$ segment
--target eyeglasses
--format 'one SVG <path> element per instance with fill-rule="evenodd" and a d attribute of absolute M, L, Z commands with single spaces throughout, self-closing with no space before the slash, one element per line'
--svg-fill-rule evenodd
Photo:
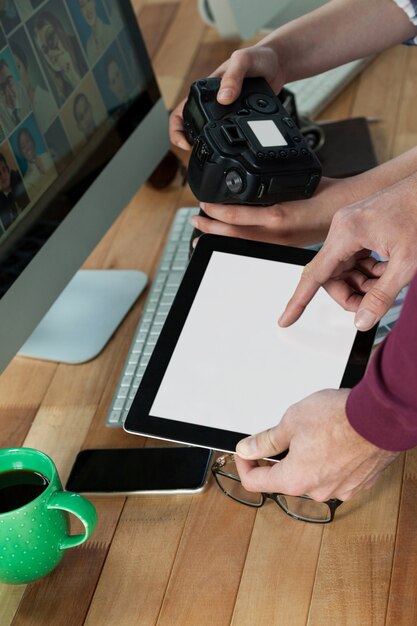
<path fill-rule="evenodd" d="M 217 483 L 220 488 L 227 496 L 240 503 L 248 506 L 260 508 L 269 499 L 273 500 L 284 512 L 295 519 L 306 522 L 323 524 L 331 522 L 334 518 L 336 509 L 342 504 L 342 501 L 335 499 L 331 499 L 325 502 L 316 502 L 306 495 L 300 496 L 290 496 L 279 493 L 253 493 L 244 489 L 239 478 L 234 460 L 234 454 L 229 454 L 218 458 L 213 465 L 211 469 Z"/>

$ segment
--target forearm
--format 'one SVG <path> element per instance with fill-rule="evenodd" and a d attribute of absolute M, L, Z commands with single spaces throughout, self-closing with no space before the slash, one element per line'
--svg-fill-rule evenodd
<path fill-rule="evenodd" d="M 279 59 L 285 75 L 285 82 L 316 74 L 349 61 L 376 53 L 408 39 L 416 34 L 416 30 L 403 10 L 396 5 L 393 0 L 331 0 L 322 7 L 284 25 L 260 41 L 257 45 L 266 45 L 273 48 Z"/>
<path fill-rule="evenodd" d="M 302 211 L 293 216 L 291 223 L 293 232 L 303 233 L 302 238 L 293 240 L 292 245 L 309 245 L 323 240 L 327 235 L 328 229 L 333 217 L 337 210 L 365 199 L 411 176 L 417 180 L 417 146 L 401 155 L 372 169 L 355 176 L 339 179 L 331 179 L 323 177 L 315 194 L 311 200 L 301 202 L 309 206 L 307 215 Z M 289 203 L 289 212 L 294 205 L 293 203 Z M 310 218 L 312 206 L 314 219 Z"/>
<path fill-rule="evenodd" d="M 414 174 L 417 174 L 417 146 L 406 152 L 372 169 L 355 176 L 341 180 L 340 193 L 345 195 L 344 205 L 350 204 L 370 196 Z"/>

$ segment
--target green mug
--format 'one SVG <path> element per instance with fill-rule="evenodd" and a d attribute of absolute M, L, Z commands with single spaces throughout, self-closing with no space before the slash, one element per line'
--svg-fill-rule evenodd
<path fill-rule="evenodd" d="M 31 582 L 45 576 L 61 561 L 66 549 L 80 545 L 90 537 L 97 523 L 97 514 L 93 505 L 79 494 L 64 492 L 57 470 L 53 462 L 45 453 L 29 448 L 0 449 L 0 582 L 11 584 L 22 584 Z M 85 528 L 84 534 L 69 535 L 69 512 L 80 518 Z"/>

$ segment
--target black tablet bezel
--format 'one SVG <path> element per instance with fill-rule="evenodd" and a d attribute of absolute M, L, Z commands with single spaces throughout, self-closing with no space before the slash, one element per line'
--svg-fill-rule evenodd
<path fill-rule="evenodd" d="M 137 393 L 123 427 L 127 432 L 230 452 L 234 451 L 238 442 L 249 434 L 224 430 L 153 416 L 150 411 L 203 277 L 212 254 L 216 251 L 303 266 L 312 260 L 316 253 L 311 250 L 214 235 L 203 235 L 200 239 L 191 259 L 152 354 Z M 369 331 L 357 333 L 345 368 L 340 387 L 350 388 L 357 384 L 364 374 L 373 344 L 376 331 L 375 327 Z"/>

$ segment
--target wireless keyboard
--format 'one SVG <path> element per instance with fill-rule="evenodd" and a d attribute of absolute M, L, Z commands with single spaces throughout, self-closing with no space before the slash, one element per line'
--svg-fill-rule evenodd
<path fill-rule="evenodd" d="M 198 207 L 187 207 L 178 209 L 171 228 L 161 261 L 154 279 L 152 287 L 145 304 L 142 316 L 133 339 L 130 350 L 121 374 L 106 420 L 108 426 L 122 426 L 134 398 L 155 345 L 188 263 L 190 239 L 193 229 L 190 223 L 191 216 L 198 213 Z"/>
<path fill-rule="evenodd" d="M 372 57 L 367 57 L 343 65 L 311 77 L 289 83 L 286 86 L 295 96 L 298 112 L 302 116 L 313 118 L 321 112 L 365 66 L 369 63 Z"/>

